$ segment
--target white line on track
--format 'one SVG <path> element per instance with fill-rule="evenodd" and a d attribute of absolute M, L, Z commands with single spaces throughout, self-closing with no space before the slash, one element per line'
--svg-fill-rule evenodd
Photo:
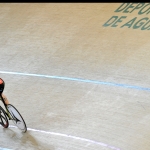
<path fill-rule="evenodd" d="M 100 142 L 99 142 L 92 140 L 84 138 L 74 136 L 60 133 L 53 132 L 43 131 L 45 130 L 40 130 L 29 128 L 26 129 L 29 131 L 40 132 L 41 133 L 53 135 L 60 136 L 73 139 L 87 142 L 94 144 L 99 145 L 103 147 L 106 147 L 113 150 L 120 150 L 120 148 L 117 148 L 113 146 Z M 14 128 L 18 128 L 15 126 L 10 125 L 9 127 Z"/>

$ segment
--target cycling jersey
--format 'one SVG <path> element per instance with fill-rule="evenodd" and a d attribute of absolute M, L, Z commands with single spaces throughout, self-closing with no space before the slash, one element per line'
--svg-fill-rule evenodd
<path fill-rule="evenodd" d="M 5 84 L 3 80 L 0 78 L 0 94 L 3 92 Z"/>

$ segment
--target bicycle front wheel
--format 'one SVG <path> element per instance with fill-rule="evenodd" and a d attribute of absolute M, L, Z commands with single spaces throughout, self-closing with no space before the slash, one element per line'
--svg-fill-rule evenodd
<path fill-rule="evenodd" d="M 11 116 L 11 119 L 16 126 L 21 130 L 23 131 L 21 132 L 26 132 L 27 131 L 27 127 L 25 122 L 23 118 L 19 112 L 13 105 L 9 104 L 8 103 L 7 108 Z"/>
<path fill-rule="evenodd" d="M 1 120 L 0 124 L 5 128 L 8 128 L 9 124 L 6 114 L 5 110 L 0 106 L 0 122 Z"/>

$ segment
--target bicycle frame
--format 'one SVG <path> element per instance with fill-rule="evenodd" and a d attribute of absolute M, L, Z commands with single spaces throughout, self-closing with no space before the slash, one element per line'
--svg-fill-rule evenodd
<path fill-rule="evenodd" d="M 10 121 L 12 119 L 10 114 L 9 113 L 8 109 L 7 108 L 7 104 L 6 106 L 3 96 L 2 98 L 2 94 L 0 94 L 0 99 L 3 103 L 3 104 L 5 107 L 6 111 L 5 111 L 8 118 Z"/>
<path fill-rule="evenodd" d="M 8 105 L 5 103 L 5 99 L 4 99 L 2 94 L 5 86 L 5 82 L 0 78 L 0 99 L 2 102 L 5 108 L 6 109 L 2 109 L 4 114 L 4 110 L 5 112 L 5 118 L 7 118 L 7 123 L 8 121 L 8 120 L 12 120 L 16 126 L 24 132 L 28 131 L 27 130 L 27 127 L 25 122 L 23 118 L 19 112 L 13 105 L 9 104 Z M 7 125 L 7 126 L 1 125 L 5 128 L 6 128 L 8 127 L 9 123 L 5 125 Z M 16 116 L 17 114 L 17 118 Z"/>

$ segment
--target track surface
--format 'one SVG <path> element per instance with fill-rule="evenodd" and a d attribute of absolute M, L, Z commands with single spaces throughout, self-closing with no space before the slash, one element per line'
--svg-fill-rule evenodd
<path fill-rule="evenodd" d="M 0 126 L 0 145 L 1 149 L 22 150 L 149 150 L 150 144 L 150 65 L 150 53 L 149 30 L 134 29 L 130 22 L 124 26 L 128 21 L 136 17 L 136 21 L 150 15 L 146 14 L 139 15 L 137 10 L 131 13 L 115 12 L 116 9 L 120 7 L 121 3 L 97 3 L 82 4 L 80 3 L 62 3 L 58 4 L 52 3 L 47 4 L 43 3 L 24 4 L 20 3 L 1 3 L 0 6 L 0 65 L 0 75 L 6 83 L 5 92 L 10 102 L 20 111 L 26 122 L 28 127 L 28 132 L 24 134 L 11 123 L 9 129 L 4 129 Z M 122 22 L 118 22 L 116 27 L 103 25 L 113 16 L 128 16 Z"/>

